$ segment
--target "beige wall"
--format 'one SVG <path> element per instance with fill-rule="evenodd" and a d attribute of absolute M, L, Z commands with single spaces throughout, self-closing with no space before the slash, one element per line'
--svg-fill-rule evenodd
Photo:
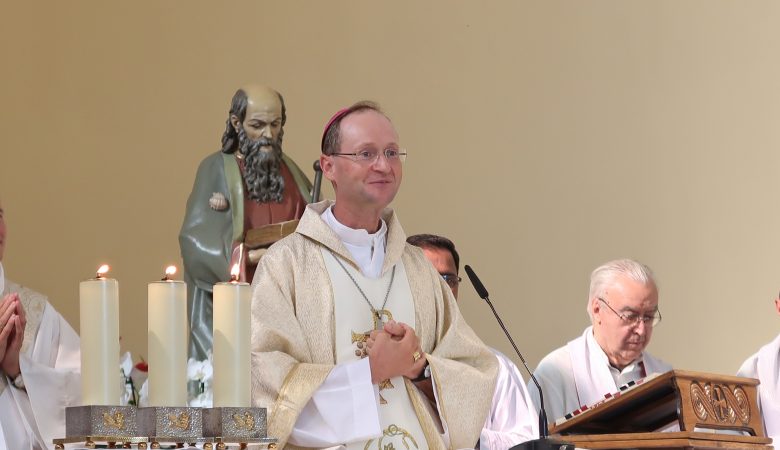
<path fill-rule="evenodd" d="M 198 161 L 218 148 L 231 93 L 244 82 L 265 82 L 285 94 L 289 113 L 284 149 L 306 168 L 317 157 L 321 127 L 334 110 L 362 98 L 378 100 L 391 115 L 409 152 L 402 191 L 395 203 L 408 233 L 433 232 L 449 235 L 485 282 L 530 363 L 579 334 L 586 323 L 585 307 L 589 271 L 604 260 L 629 255 L 652 265 L 660 279 L 663 320 L 650 348 L 667 361 L 686 369 L 733 373 L 742 360 L 779 332 L 780 319 L 773 314 L 771 301 L 780 287 L 777 275 L 778 174 L 780 167 L 780 5 L 770 1 L 523 2 L 511 1 L 279 2 L 142 1 L 12 2 L 4 7 L 0 39 L 3 71 L 0 86 L 0 193 L 10 232 L 4 263 L 8 276 L 48 294 L 56 307 L 78 329 L 78 282 L 92 275 L 99 262 L 111 262 L 121 290 L 123 349 L 146 356 L 146 283 L 160 277 L 165 265 L 179 262 L 177 232 Z M 488 344 L 510 351 L 488 311 L 467 284 L 462 289 L 462 310 Z"/>

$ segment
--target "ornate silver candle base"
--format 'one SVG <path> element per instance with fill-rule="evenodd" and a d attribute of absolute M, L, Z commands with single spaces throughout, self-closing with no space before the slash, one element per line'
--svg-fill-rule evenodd
<path fill-rule="evenodd" d="M 226 439 L 243 438 L 265 438 L 267 433 L 266 424 L 266 408 L 236 407 L 216 407 L 203 409 L 203 429 L 205 437 L 221 437 Z"/>
<path fill-rule="evenodd" d="M 277 440 L 267 437 L 267 431 L 266 408 L 246 407 L 216 407 L 203 409 L 203 427 L 204 437 L 216 439 L 218 449 L 224 448 L 225 443 L 235 443 L 240 444 L 241 448 L 245 448 L 247 444 L 269 444 L 274 447 Z"/>
<path fill-rule="evenodd" d="M 137 421 L 137 409 L 132 406 L 120 406 L 88 405 L 86 406 L 66 407 L 66 437 L 62 439 L 54 439 L 55 448 L 62 449 L 66 443 L 84 442 L 87 448 L 94 448 L 97 442 L 106 442 L 111 449 L 118 443 L 126 448 L 132 444 L 146 442 L 146 438 L 138 432 Z"/>
<path fill-rule="evenodd" d="M 132 448 L 134 444 L 140 449 L 153 448 L 160 448 L 160 443 L 174 443 L 179 445 L 202 443 L 205 450 L 218 450 L 225 449 L 227 444 L 239 444 L 240 448 L 247 448 L 249 444 L 260 444 L 275 450 L 277 439 L 267 437 L 266 408 L 223 407 L 202 409 L 190 407 L 159 407 L 137 408 L 133 406 L 106 406 L 92 405 L 66 408 L 66 437 L 62 439 L 54 439 L 55 449 L 62 450 L 68 443 L 83 443 L 88 448 L 96 448 L 97 443 L 106 444 L 108 448 Z"/>
<path fill-rule="evenodd" d="M 139 436 L 137 426 L 137 408 L 130 406 L 113 406 L 90 405 L 86 406 L 66 407 L 66 436 L 104 436 L 127 437 Z"/>
<path fill-rule="evenodd" d="M 202 409 L 194 407 L 148 407 L 139 409 L 137 413 L 138 429 L 142 436 L 147 436 L 153 448 L 158 447 L 160 442 L 183 444 L 189 443 L 204 442 L 203 430 Z"/>

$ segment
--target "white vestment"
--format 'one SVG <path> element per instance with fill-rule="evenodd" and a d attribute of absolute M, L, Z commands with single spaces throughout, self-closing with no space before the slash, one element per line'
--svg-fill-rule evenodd
<path fill-rule="evenodd" d="M 759 379 L 760 383 L 758 387 L 759 403 L 767 436 L 772 438 L 776 447 L 780 444 L 780 334 L 773 341 L 767 344 L 743 363 L 737 374 L 739 376 Z"/>
<path fill-rule="evenodd" d="M 334 442 L 360 442 L 381 434 L 381 428 L 379 412 L 377 405 L 379 389 L 371 383 L 370 367 L 367 360 L 360 360 L 356 357 L 348 359 L 338 336 L 337 341 L 337 364 L 302 411 L 289 439 L 290 443 L 306 447 L 322 446 Z M 384 261 L 387 225 L 383 219 L 377 233 L 370 234 L 363 230 L 352 229 L 340 223 L 333 214 L 331 205 L 321 216 L 323 220 L 339 237 L 356 262 L 361 272 L 366 278 L 375 279 L 379 277 Z M 333 267 L 335 261 L 329 265 L 330 278 L 333 279 Z M 323 254 L 327 263 L 329 254 L 323 250 Z M 339 308 L 337 302 L 336 311 L 342 311 L 348 308 Z M 353 414 L 352 411 L 361 411 L 361 414 Z M 340 321 L 337 313 L 336 319 L 337 325 Z M 338 301 L 339 296 L 334 291 L 334 295 Z M 352 398 L 347 403 L 346 398 Z M 343 276 L 337 272 L 336 276 Z"/>
<path fill-rule="evenodd" d="M 494 353 L 499 363 L 499 370 L 491 410 L 480 436 L 480 450 L 504 450 L 516 445 L 539 437 L 538 414 L 532 402 L 522 377 L 516 365 L 507 357 L 495 349 L 491 349 Z"/>
<path fill-rule="evenodd" d="M 67 322 L 48 302 L 45 296 L 6 280 L 3 295 L 14 292 L 18 293 L 25 311 L 27 322 L 20 358 L 21 375 L 26 389 L 18 389 L 6 375 L 0 379 L 0 449 L 16 450 L 43 449 L 53 449 L 52 439 L 65 437 L 65 407 L 80 405 L 80 348 L 79 337 Z"/>
<path fill-rule="evenodd" d="M 394 214 L 389 210 L 382 215 L 385 223 L 376 235 L 335 226 L 326 212 L 330 201 L 308 206 L 295 233 L 273 245 L 260 261 L 253 284 L 252 327 L 253 404 L 269 408 L 268 433 L 289 447 L 318 447 L 337 446 L 392 435 L 397 429 L 382 424 L 381 395 L 391 404 L 394 393 L 409 397 L 420 431 L 405 430 L 416 438 L 403 440 L 413 448 L 444 448 L 443 441 L 448 438 L 455 447 L 473 447 L 486 417 L 495 382 L 496 360 L 466 324 L 459 312 L 449 289 L 419 249 L 405 243 L 405 236 Z M 382 391 L 372 384 L 368 358 L 348 361 L 342 340 L 350 331 L 361 332 L 371 323 L 368 305 L 360 294 L 339 294 L 352 287 L 349 278 L 334 275 L 340 270 L 332 256 L 337 257 L 365 290 L 375 308 L 380 310 L 384 287 L 394 266 L 397 270 L 395 283 L 406 292 L 405 321 L 414 328 L 432 370 L 437 411 L 410 381 L 402 377 L 391 379 L 393 387 Z M 337 324 L 341 320 L 354 320 L 340 308 L 348 303 L 368 321 L 344 329 Z M 442 426 L 449 426 L 447 438 L 442 437 Z M 384 261 L 378 261 L 377 253 L 385 250 Z M 392 292 L 387 307 L 397 301 Z M 371 287 L 370 278 L 375 278 L 379 285 Z M 372 449 L 381 441 L 373 440 Z"/>
<path fill-rule="evenodd" d="M 545 407 L 550 423 L 583 406 L 593 404 L 603 399 L 606 394 L 617 392 L 620 386 L 654 373 L 661 373 L 673 370 L 671 366 L 645 352 L 636 360 L 620 371 L 610 365 L 608 358 L 593 336 L 592 327 L 588 327 L 582 335 L 564 346 L 555 350 L 542 359 L 534 373 L 543 390 Z M 539 396 L 536 386 L 529 380 L 528 388 L 535 406 L 539 407 Z"/>

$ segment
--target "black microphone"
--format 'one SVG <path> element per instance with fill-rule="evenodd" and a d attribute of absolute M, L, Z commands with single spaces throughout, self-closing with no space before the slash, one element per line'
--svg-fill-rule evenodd
<path fill-rule="evenodd" d="M 312 196 L 312 203 L 319 202 L 320 192 L 321 192 L 322 172 L 319 159 L 317 159 L 313 164 L 313 168 L 315 172 L 315 176 L 314 181 L 311 192 Z"/>
<path fill-rule="evenodd" d="M 555 440 L 549 439 L 548 425 L 546 411 L 544 407 L 543 393 L 540 385 L 529 368 L 525 360 L 489 298 L 489 295 L 487 290 L 469 265 L 465 265 L 464 269 L 469 279 L 476 291 L 479 297 L 486 301 L 490 307 L 497 321 L 504 332 L 537 388 L 539 392 L 540 400 L 539 423 L 539 431 L 540 435 L 539 439 L 530 441 L 514 446 L 509 450 L 514 450 L 569 449 L 574 449 L 573 445 Z"/>

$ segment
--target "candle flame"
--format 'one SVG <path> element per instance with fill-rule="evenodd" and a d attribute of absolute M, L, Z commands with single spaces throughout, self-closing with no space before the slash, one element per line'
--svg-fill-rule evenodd
<path fill-rule="evenodd" d="M 166 267 L 164 276 L 161 281 L 170 281 L 170 277 L 175 274 L 177 270 L 175 266 L 171 265 L 171 266 Z"/>
<path fill-rule="evenodd" d="M 103 278 L 110 268 L 107 264 L 102 264 L 98 269 L 96 274 L 96 278 Z"/>
<path fill-rule="evenodd" d="M 239 279 L 239 277 L 240 271 L 238 263 L 237 263 L 233 265 L 233 266 L 230 273 L 231 275 L 231 280 L 229 281 L 235 281 L 236 283 Z"/>

